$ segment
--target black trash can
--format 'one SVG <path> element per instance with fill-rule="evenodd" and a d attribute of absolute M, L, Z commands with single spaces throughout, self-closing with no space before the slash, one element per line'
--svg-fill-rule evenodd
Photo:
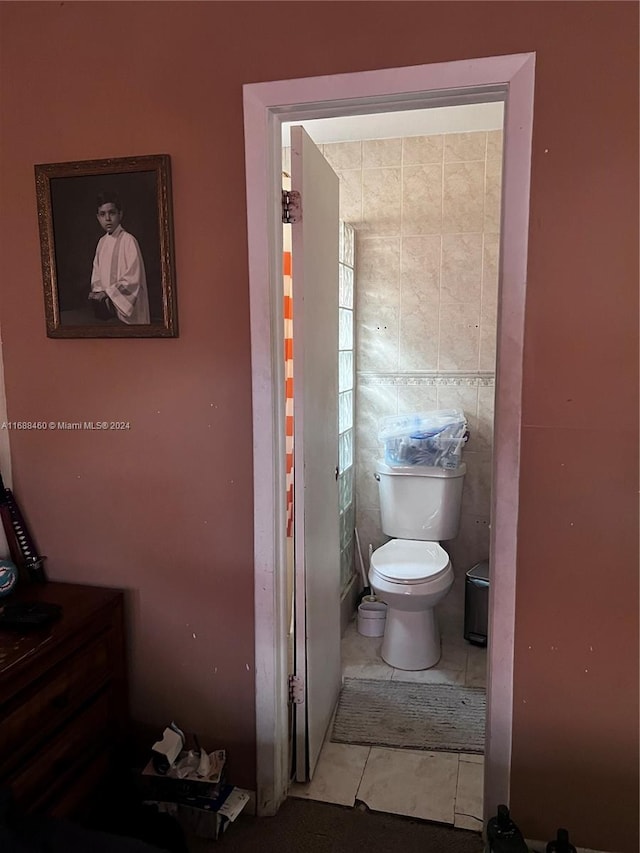
<path fill-rule="evenodd" d="M 466 574 L 465 589 L 464 638 L 470 643 L 481 646 L 486 646 L 487 642 L 488 624 L 489 572 L 489 560 L 476 563 Z"/>

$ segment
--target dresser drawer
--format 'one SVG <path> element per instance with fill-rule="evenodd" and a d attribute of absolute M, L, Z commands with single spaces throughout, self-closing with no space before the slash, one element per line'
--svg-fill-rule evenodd
<path fill-rule="evenodd" d="M 108 756 L 111 744 L 109 728 L 110 718 L 110 706 L 108 692 L 103 692 L 86 708 L 75 717 L 62 736 L 46 744 L 27 766 L 16 769 L 7 781 L 18 807 L 30 811 L 41 809 L 50 800 L 55 800 L 58 792 L 79 781 L 84 775 L 85 771 L 95 760 Z"/>
<path fill-rule="evenodd" d="M 104 634 L 42 676 L 0 710 L 0 762 L 3 770 L 22 754 L 62 723 L 78 708 L 100 689 L 109 680 L 109 634 Z"/>
<path fill-rule="evenodd" d="M 48 582 L 44 584 L 26 584 L 15 592 L 15 601 L 54 603 L 61 607 L 61 617 L 43 629 L 21 632 L 0 629 L 0 789 L 12 790 L 20 810 L 71 817 L 75 811 L 94 805 L 102 784 L 116 777 L 125 765 L 123 745 L 128 721 L 124 621 L 124 597 L 122 591 L 74 584 Z"/>

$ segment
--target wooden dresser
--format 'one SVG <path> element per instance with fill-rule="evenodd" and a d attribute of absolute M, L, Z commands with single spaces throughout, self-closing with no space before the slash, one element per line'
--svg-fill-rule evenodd
<path fill-rule="evenodd" d="M 19 809 L 31 812 L 45 812 L 54 816 L 69 816 L 81 809 L 109 772 L 124 734 L 127 716 L 126 672 L 122 591 L 109 589 L 50 582 L 21 588 L 4 601 L 33 600 L 52 602 L 63 606 L 62 616 L 47 628 L 22 632 L 0 629 L 0 788 L 10 788 Z"/>

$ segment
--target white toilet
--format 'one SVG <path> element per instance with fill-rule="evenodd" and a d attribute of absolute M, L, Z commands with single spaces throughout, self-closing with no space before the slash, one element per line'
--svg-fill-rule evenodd
<path fill-rule="evenodd" d="M 406 670 L 421 670 L 434 666 L 440 658 L 441 647 L 435 607 L 447 594 L 453 585 L 454 573 L 447 553 L 438 542 L 454 538 L 458 530 L 464 477 L 466 470 L 464 462 L 454 469 L 435 468 L 422 466 L 391 467 L 379 461 L 375 475 L 379 487 L 382 527 L 385 534 L 394 538 L 373 552 L 369 572 L 369 583 L 375 592 L 388 606 L 382 652 L 383 659 L 394 668 Z"/>

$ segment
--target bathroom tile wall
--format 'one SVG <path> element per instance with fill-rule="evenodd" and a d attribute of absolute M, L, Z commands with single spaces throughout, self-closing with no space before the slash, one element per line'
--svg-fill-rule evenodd
<path fill-rule="evenodd" d="M 324 144 L 321 150 L 340 178 L 340 216 L 356 228 L 356 472 L 357 524 L 365 549 L 370 542 L 375 547 L 387 540 L 381 530 L 377 486 L 373 476 L 374 463 L 383 451 L 377 439 L 378 421 L 384 416 L 438 408 L 460 407 L 468 418 L 471 437 L 462 454 L 467 465 L 460 534 L 446 546 L 451 552 L 461 595 L 463 573 L 478 560 L 488 557 L 498 276 L 499 216 L 502 156 L 502 130 Z"/>

